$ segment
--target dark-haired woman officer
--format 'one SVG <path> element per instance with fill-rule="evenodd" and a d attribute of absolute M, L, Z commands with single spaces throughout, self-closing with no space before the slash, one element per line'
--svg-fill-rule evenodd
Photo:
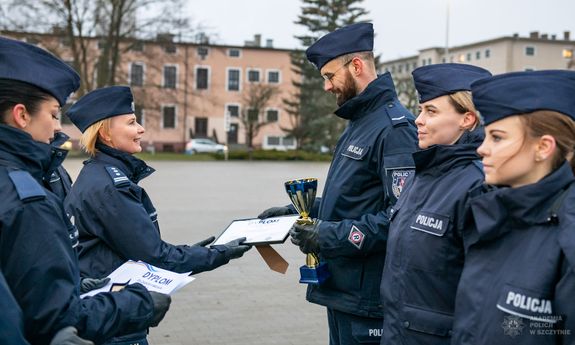
<path fill-rule="evenodd" d="M 415 173 L 406 183 L 399 199 L 390 214 L 391 223 L 381 287 L 384 315 L 382 344 L 449 344 L 452 330 L 455 293 L 463 265 L 463 244 L 462 240 L 464 209 L 468 191 L 483 183 L 483 175 L 476 150 L 483 138 L 483 130 L 479 124 L 479 117 L 471 100 L 470 85 L 473 81 L 491 75 L 488 71 L 475 66 L 460 64 L 435 64 L 421 67 L 413 71 L 414 84 L 420 96 L 420 112 L 416 120 L 420 150 L 414 153 Z"/>
<path fill-rule="evenodd" d="M 472 83 L 473 100 L 485 121 L 486 138 L 478 150 L 484 166 L 486 183 L 500 187 L 490 190 L 475 190 L 470 201 L 469 235 L 466 242 L 465 264 L 457 292 L 453 344 L 462 345 L 515 344 L 528 345 L 575 344 L 575 177 L 575 71 L 536 71 L 504 74 Z"/>
<path fill-rule="evenodd" d="M 25 335 L 28 341 L 34 344 L 48 344 L 57 331 L 72 326 L 77 329 L 81 337 L 100 343 L 121 332 L 131 332 L 155 325 L 162 319 L 169 305 L 169 296 L 149 293 L 144 287 L 138 284 L 131 285 L 119 293 L 105 293 L 84 299 L 79 299 L 79 274 L 77 258 L 69 237 L 73 227 L 65 213 L 60 198 L 43 187 L 43 182 L 60 163 L 64 157 L 52 154 L 52 148 L 49 143 L 54 134 L 54 123 L 68 95 L 79 87 L 79 77 L 70 67 L 44 50 L 25 43 L 0 37 L 0 201 L 0 267 L 15 298 L 23 312 Z"/>

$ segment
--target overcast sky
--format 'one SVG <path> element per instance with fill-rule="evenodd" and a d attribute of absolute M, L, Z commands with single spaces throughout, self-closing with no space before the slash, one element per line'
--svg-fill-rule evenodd
<path fill-rule="evenodd" d="M 575 0 L 363 0 L 364 6 L 369 12 L 368 18 L 373 22 L 376 34 L 374 51 L 387 60 L 414 55 L 420 49 L 438 46 L 444 48 L 446 39 L 446 15 L 448 1 L 450 5 L 449 36 L 449 45 L 454 46 L 518 33 L 525 38 L 532 31 L 538 31 L 563 37 L 563 31 L 571 31 L 571 40 L 575 39 Z M 263 42 L 269 38 L 274 39 L 274 46 L 278 48 L 298 48 L 298 41 L 293 38 L 294 34 L 305 33 L 304 28 L 293 23 L 300 12 L 301 0 L 187 0 L 186 12 L 190 15 L 193 21 L 209 28 L 209 31 L 218 35 L 217 44 L 243 45 L 245 40 L 251 40 L 256 33 L 261 33 Z"/>

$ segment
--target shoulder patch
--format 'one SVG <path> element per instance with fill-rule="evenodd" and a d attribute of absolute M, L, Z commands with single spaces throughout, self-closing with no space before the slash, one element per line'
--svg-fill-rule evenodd
<path fill-rule="evenodd" d="M 408 123 L 408 118 L 407 111 L 400 105 L 394 101 L 386 103 L 385 108 L 387 113 L 394 127 L 400 125 L 404 125 Z"/>
<path fill-rule="evenodd" d="M 126 175 L 119 169 L 115 167 L 111 166 L 106 166 L 105 168 L 108 173 L 112 179 L 114 183 L 114 186 L 118 187 L 122 187 L 130 185 L 130 181 Z"/>
<path fill-rule="evenodd" d="M 47 195 L 44 189 L 27 171 L 21 170 L 16 170 L 8 172 L 8 174 L 14 185 L 21 201 L 30 201 L 44 199 Z"/>

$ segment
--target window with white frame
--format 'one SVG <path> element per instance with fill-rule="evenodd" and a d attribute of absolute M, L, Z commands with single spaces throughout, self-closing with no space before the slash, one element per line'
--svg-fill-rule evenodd
<path fill-rule="evenodd" d="M 490 58 L 491 54 L 491 53 L 490 49 L 486 49 L 485 52 L 485 58 Z"/>
<path fill-rule="evenodd" d="M 170 106 L 163 106 L 162 109 L 162 128 L 171 129 L 176 128 L 176 106 L 172 105 L 168 105 Z"/>
<path fill-rule="evenodd" d="M 525 49 L 525 55 L 528 56 L 534 56 L 535 54 L 535 47 L 533 46 L 526 46 Z"/>
<path fill-rule="evenodd" d="M 257 109 L 255 109 L 251 108 L 247 110 L 247 118 L 248 122 L 258 122 L 259 120 L 259 113 Z"/>
<path fill-rule="evenodd" d="M 230 91 L 240 91 L 240 70 L 235 68 L 229 68 L 227 71 L 227 90 Z"/>
<path fill-rule="evenodd" d="M 227 104 L 226 106 L 226 110 L 230 117 L 239 117 L 240 107 L 238 104 Z"/>
<path fill-rule="evenodd" d="M 237 58 L 241 57 L 241 50 L 236 48 L 232 48 L 228 49 L 228 56 L 231 57 Z"/>
<path fill-rule="evenodd" d="M 268 136 L 267 139 L 267 145 L 272 146 L 280 146 L 280 137 L 278 136 Z"/>
<path fill-rule="evenodd" d="M 196 89 L 200 90 L 204 90 L 208 89 L 209 85 L 209 68 L 205 67 L 196 67 Z"/>
<path fill-rule="evenodd" d="M 165 65 L 164 68 L 164 74 L 163 72 L 164 80 L 163 87 L 166 88 L 170 88 L 174 89 L 176 88 L 177 80 L 177 66 L 175 65 Z"/>
<path fill-rule="evenodd" d="M 260 81 L 260 70 L 254 69 L 248 69 L 247 74 L 248 82 L 259 83 Z"/>
<path fill-rule="evenodd" d="M 276 109 L 267 109 L 266 112 L 266 121 L 269 122 L 277 122 L 279 119 L 279 111 Z"/>
<path fill-rule="evenodd" d="M 141 104 L 135 104 L 134 109 L 134 115 L 135 113 L 137 123 L 138 123 L 143 126 L 145 126 L 144 121 L 145 123 L 145 113 L 143 108 Z"/>
<path fill-rule="evenodd" d="M 280 79 L 280 71 L 278 70 L 268 70 L 267 73 L 267 82 L 271 84 L 278 84 L 281 82 Z"/>
<path fill-rule="evenodd" d="M 130 71 L 130 86 L 137 86 L 139 87 L 143 86 L 144 82 L 144 63 L 135 62 L 131 64 Z"/>

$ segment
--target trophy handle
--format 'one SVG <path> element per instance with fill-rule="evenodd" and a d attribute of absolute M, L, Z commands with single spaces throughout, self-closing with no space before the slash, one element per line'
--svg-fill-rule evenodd
<path fill-rule="evenodd" d="M 319 259 L 317 255 L 314 253 L 308 253 L 310 254 L 306 254 L 306 266 L 312 268 L 313 268 L 317 267 L 319 263 Z"/>

